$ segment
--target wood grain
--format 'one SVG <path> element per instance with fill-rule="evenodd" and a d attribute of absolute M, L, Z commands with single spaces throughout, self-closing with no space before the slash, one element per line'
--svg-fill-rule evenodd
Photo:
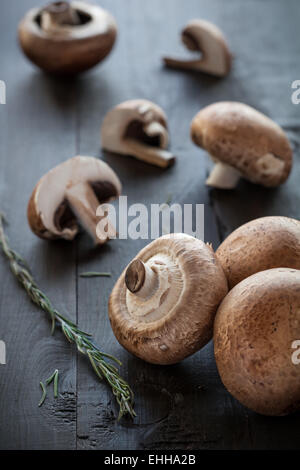
<path fill-rule="evenodd" d="M 110 292 L 121 271 L 148 241 L 144 240 L 114 240 L 95 250 L 88 236 L 83 234 L 73 243 L 49 243 L 36 239 L 27 226 L 25 213 L 28 198 L 38 178 L 56 164 L 78 153 L 103 157 L 120 176 L 128 203 L 164 203 L 172 194 L 172 203 L 205 203 L 205 239 L 216 247 L 225 236 L 243 222 L 265 215 L 285 215 L 299 218 L 300 196 L 299 190 L 300 108 L 291 103 L 291 82 L 300 77 L 298 25 L 298 2 L 265 1 L 171 0 L 144 2 L 135 0 L 105 0 L 96 2 L 113 13 L 119 25 L 119 39 L 110 57 L 96 69 L 73 81 L 58 81 L 34 69 L 21 54 L 16 43 L 17 23 L 26 10 L 44 2 L 35 0 L 11 0 L 3 7 L 0 19 L 0 78 L 7 84 L 7 104 L 0 107 L 0 208 L 6 212 L 10 221 L 7 231 L 13 244 L 28 260 L 36 277 L 60 310 L 79 322 L 80 327 L 94 334 L 97 342 L 105 351 L 119 357 L 123 363 L 121 372 L 135 390 L 137 419 L 116 422 L 117 408 L 108 386 L 98 381 L 84 358 L 78 356 L 57 332 L 54 338 L 49 336 L 49 323 L 42 312 L 31 305 L 9 272 L 5 260 L 0 256 L 0 339 L 6 341 L 8 364 L 0 367 L 0 449 L 245 449 L 260 448 L 279 449 L 299 447 L 298 414 L 284 418 L 266 418 L 248 411 L 230 396 L 221 384 L 215 365 L 211 343 L 199 353 L 175 366 L 162 367 L 146 364 L 124 351 L 114 338 L 107 315 L 107 303 Z M 279 189 L 267 190 L 242 181 L 235 191 L 209 190 L 204 184 L 210 162 L 205 152 L 195 147 L 189 138 L 189 124 L 194 115 L 206 104 L 224 99 L 243 101 L 261 110 L 283 125 L 294 145 L 295 161 L 293 172 L 287 183 Z M 129 157 L 101 153 L 100 147 L 100 124 L 106 112 L 120 101 L 144 97 L 158 103 L 168 114 L 172 151 L 177 157 L 177 165 L 167 170 L 161 170 Z M 161 65 L 160 56 L 181 52 L 179 32 L 187 21 L 196 16 L 213 21 L 222 28 L 235 54 L 233 72 L 222 80 L 203 75 L 166 69 Z M 60 396 L 56 402 L 50 394 L 43 408 L 36 407 L 40 399 L 39 381 L 49 376 L 56 367 L 60 370 Z M 78 272 L 104 271 L 113 273 L 110 278 L 79 278 Z"/>

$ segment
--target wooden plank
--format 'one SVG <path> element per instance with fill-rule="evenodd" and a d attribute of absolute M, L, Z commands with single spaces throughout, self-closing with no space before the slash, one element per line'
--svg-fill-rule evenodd
<path fill-rule="evenodd" d="M 7 105 L 0 105 L 1 133 L 0 146 L 1 210 L 5 211 L 10 222 L 7 231 L 12 244 L 28 261 L 36 278 L 62 312 L 67 313 L 76 320 L 75 246 L 67 243 L 47 243 L 36 238 L 29 229 L 26 218 L 26 206 L 31 192 L 38 179 L 52 167 L 75 154 L 75 99 L 74 88 L 70 85 L 56 82 L 31 67 L 19 50 L 15 38 L 18 21 L 27 9 L 35 5 L 35 0 L 26 0 L 21 3 L 17 0 L 5 4 L 0 16 L 1 79 L 5 80 L 7 87 Z M 32 305 L 13 277 L 2 254 L 0 260 L 0 338 L 5 341 L 7 348 L 7 365 L 0 365 L 0 449 L 62 449 L 75 447 L 76 421 L 76 355 L 59 332 L 54 337 L 50 337 L 50 324 L 45 314 Z M 48 398 L 42 408 L 38 408 L 41 393 L 39 382 L 50 376 L 56 367 L 60 370 L 59 397 L 55 402 L 50 389 Z"/>

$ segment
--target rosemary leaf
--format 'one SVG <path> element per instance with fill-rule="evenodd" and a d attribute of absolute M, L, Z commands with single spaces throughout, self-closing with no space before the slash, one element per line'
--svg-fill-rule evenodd
<path fill-rule="evenodd" d="M 58 385 L 59 371 L 57 370 L 55 370 L 54 375 L 54 398 L 57 398 L 58 396 Z"/>
<path fill-rule="evenodd" d="M 165 201 L 164 205 L 168 205 L 172 202 L 173 196 L 170 192 L 167 197 L 166 202 Z"/>
<path fill-rule="evenodd" d="M 53 374 L 46 380 L 46 384 L 47 386 L 51 384 L 51 383 L 54 379 L 55 375 L 57 371 L 56 369 Z"/>
<path fill-rule="evenodd" d="M 45 401 L 47 394 L 46 389 L 43 383 L 44 382 L 40 382 L 40 386 L 42 390 L 42 397 L 38 405 L 38 407 L 41 407 Z"/>
<path fill-rule="evenodd" d="M 88 334 L 79 329 L 75 324 L 56 310 L 46 295 L 41 291 L 31 273 L 25 262 L 10 246 L 4 232 L 3 222 L 4 220 L 3 216 L 0 212 L 0 245 L 4 254 L 8 259 L 12 272 L 26 291 L 31 301 L 48 314 L 52 322 L 52 332 L 57 324 L 59 326 L 69 342 L 75 343 L 77 350 L 88 357 L 92 367 L 99 378 L 103 376 L 110 386 L 120 408 L 119 413 L 119 419 L 128 413 L 132 418 L 136 415 L 133 408 L 134 400 L 134 395 L 128 383 L 120 376 L 118 371 L 108 360 L 120 364 L 119 360 L 103 352 L 93 343 L 91 335 Z M 40 406 L 42 405 L 46 397 L 44 394 L 45 389 L 44 384 L 40 383 L 43 393 Z"/>

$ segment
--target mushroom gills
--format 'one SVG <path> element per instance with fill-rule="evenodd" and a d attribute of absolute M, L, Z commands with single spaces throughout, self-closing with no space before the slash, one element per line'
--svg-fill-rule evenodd
<path fill-rule="evenodd" d="M 216 160 L 214 157 L 212 157 L 216 163 L 211 171 L 209 176 L 206 181 L 206 185 L 222 189 L 234 189 L 236 186 L 239 180 L 242 176 L 241 172 L 240 172 L 233 167 L 229 165 Z"/>
<path fill-rule="evenodd" d="M 69 204 L 67 200 L 65 198 L 64 200 L 59 206 L 56 210 L 54 214 L 54 224 L 60 232 L 64 230 L 69 229 L 72 233 L 77 231 L 77 228 L 76 217 Z"/>

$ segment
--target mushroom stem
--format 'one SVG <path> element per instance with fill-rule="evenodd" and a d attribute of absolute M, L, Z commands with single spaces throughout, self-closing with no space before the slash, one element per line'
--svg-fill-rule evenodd
<path fill-rule="evenodd" d="M 156 121 L 154 121 L 144 126 L 144 131 L 149 137 L 153 137 L 158 136 L 160 140 L 160 144 L 161 148 L 165 149 L 167 147 L 169 139 L 167 129 L 160 123 Z"/>
<path fill-rule="evenodd" d="M 163 149 L 141 143 L 134 139 L 126 138 L 126 147 L 129 155 L 132 155 L 139 159 L 151 164 L 158 166 L 162 168 L 166 168 L 174 163 L 175 159 L 174 155 L 168 151 Z"/>
<path fill-rule="evenodd" d="M 150 297 L 153 293 L 158 285 L 158 277 L 157 273 L 153 271 L 150 267 L 145 264 L 139 259 L 136 259 L 131 262 L 126 271 L 125 278 L 125 282 L 127 287 L 130 292 L 139 296 L 139 297 L 146 298 Z"/>
<path fill-rule="evenodd" d="M 221 162 L 217 162 L 214 166 L 209 176 L 206 181 L 206 185 L 222 189 L 231 189 L 235 188 L 238 182 L 241 177 L 241 173 L 237 170 L 229 165 L 225 164 Z"/>
<path fill-rule="evenodd" d="M 79 16 L 77 12 L 69 3 L 65 1 L 51 3 L 46 7 L 45 7 L 41 15 L 41 28 L 45 31 L 50 32 L 54 30 L 59 26 L 64 25 L 76 25 L 80 24 L 80 20 Z"/>
<path fill-rule="evenodd" d="M 99 218 L 96 214 L 98 208 L 100 204 L 90 184 L 85 182 L 73 186 L 67 190 L 65 196 L 71 208 L 84 227 L 90 234 L 97 245 L 100 245 L 104 243 L 110 238 L 116 235 L 116 231 L 107 219 L 107 231 L 103 232 L 101 237 L 99 237 Z"/>
<path fill-rule="evenodd" d="M 173 68 L 190 69 L 196 69 L 202 66 L 202 59 L 186 60 L 177 59 L 169 57 L 164 57 L 163 60 L 166 66 L 169 67 Z"/>

